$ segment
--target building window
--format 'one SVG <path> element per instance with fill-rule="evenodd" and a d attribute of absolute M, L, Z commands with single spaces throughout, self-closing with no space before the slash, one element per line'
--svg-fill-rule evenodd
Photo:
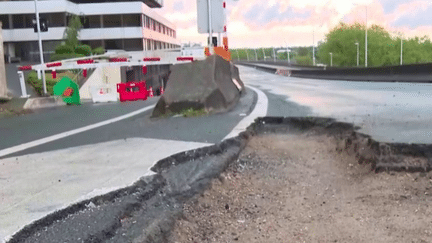
<path fill-rule="evenodd" d="M 33 28 L 33 19 L 34 15 L 30 14 L 24 14 L 26 15 L 21 14 L 19 15 L 12 15 L 13 28 L 15 29 L 24 28 Z"/>
<path fill-rule="evenodd" d="M 151 40 L 147 39 L 147 50 L 152 50 L 151 44 Z"/>
<path fill-rule="evenodd" d="M 143 40 L 141 39 L 124 39 L 124 50 L 127 51 L 142 51 L 143 49 Z"/>
<path fill-rule="evenodd" d="M 144 15 L 146 20 L 146 23 L 145 27 L 150 28 L 150 18 L 149 17 Z"/>
<path fill-rule="evenodd" d="M 141 26 L 141 22 L 140 15 L 138 14 L 131 14 L 129 15 L 123 15 L 123 26 L 126 27 L 137 27 Z"/>
<path fill-rule="evenodd" d="M 9 24 L 9 16 L 7 15 L 0 15 L 0 22 L 2 22 L 2 28 L 5 29 L 10 29 Z"/>
<path fill-rule="evenodd" d="M 49 14 L 40 14 L 40 18 L 43 18 L 47 20 L 48 22 L 48 26 L 51 27 L 64 27 L 66 26 L 65 19 L 65 14 L 67 13 L 51 13 Z M 83 20 L 80 21 L 83 22 Z"/>
<path fill-rule="evenodd" d="M 104 15 L 103 18 L 103 24 L 104 28 L 121 27 L 122 27 L 121 15 Z"/>

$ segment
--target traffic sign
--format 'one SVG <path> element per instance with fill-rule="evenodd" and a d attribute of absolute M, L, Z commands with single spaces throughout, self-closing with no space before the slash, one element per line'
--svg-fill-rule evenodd
<path fill-rule="evenodd" d="M 223 33 L 224 31 L 225 22 L 226 18 L 225 13 L 225 3 L 224 5 L 225 0 L 197 0 L 197 19 L 198 33 L 204 34 L 205 33 L 210 33 L 209 26 L 209 9 L 208 2 L 210 2 L 210 6 L 211 12 L 210 14 L 211 18 L 211 33 Z"/>

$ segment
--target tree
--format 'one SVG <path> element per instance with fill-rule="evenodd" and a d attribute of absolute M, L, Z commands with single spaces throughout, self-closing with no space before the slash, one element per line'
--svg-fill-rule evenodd
<path fill-rule="evenodd" d="M 65 45 L 72 47 L 74 49 L 80 44 L 79 37 L 79 33 L 81 29 L 83 26 L 80 19 L 77 15 L 73 15 L 70 19 L 69 24 L 64 33 L 63 39 L 64 37 L 65 41 Z"/>

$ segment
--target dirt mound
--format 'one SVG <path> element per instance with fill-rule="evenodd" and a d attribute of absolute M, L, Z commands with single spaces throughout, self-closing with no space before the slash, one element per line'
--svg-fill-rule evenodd
<path fill-rule="evenodd" d="M 231 63 L 226 61 L 217 55 L 213 55 L 202 61 L 198 61 L 186 64 L 177 65 L 171 66 L 171 73 L 169 77 L 164 95 L 159 100 L 151 116 L 156 117 L 169 113 L 179 113 L 190 108 L 197 110 L 204 109 L 207 111 L 225 111 L 231 109 L 238 101 L 240 97 L 240 92 L 244 89 L 244 85 L 240 79 L 238 69 Z"/>

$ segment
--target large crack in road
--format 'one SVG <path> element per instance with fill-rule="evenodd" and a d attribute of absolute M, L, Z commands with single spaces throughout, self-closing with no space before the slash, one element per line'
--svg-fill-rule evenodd
<path fill-rule="evenodd" d="M 326 118 L 298 118 L 267 117 L 258 119 L 244 132 L 237 137 L 226 140 L 219 144 L 174 155 L 160 161 L 151 169 L 157 174 L 142 178 L 132 186 L 81 202 L 37 221 L 15 234 L 8 242 L 189 242 L 192 238 L 197 242 L 207 242 L 211 239 L 248 242 L 281 242 L 286 239 L 312 241 L 330 241 L 355 242 L 370 239 L 375 242 L 404 242 L 410 236 L 418 242 L 430 240 L 431 234 L 426 228 L 432 213 L 428 206 L 429 201 L 431 160 L 430 145 L 393 144 L 377 142 L 368 136 L 357 132 L 353 125 Z M 399 173 L 393 174 L 375 172 L 392 170 L 403 171 L 423 171 L 416 174 Z M 197 229 L 203 220 L 210 222 L 204 229 Z M 406 225 L 402 217 L 408 218 L 415 229 Z M 240 152 L 251 141 L 246 150 L 240 156 Z M 215 222 L 226 223 L 220 226 Z M 366 238 L 361 238 L 372 231 Z M 335 228 L 332 224 L 341 226 Z M 234 182 L 239 184 L 233 187 Z"/>

